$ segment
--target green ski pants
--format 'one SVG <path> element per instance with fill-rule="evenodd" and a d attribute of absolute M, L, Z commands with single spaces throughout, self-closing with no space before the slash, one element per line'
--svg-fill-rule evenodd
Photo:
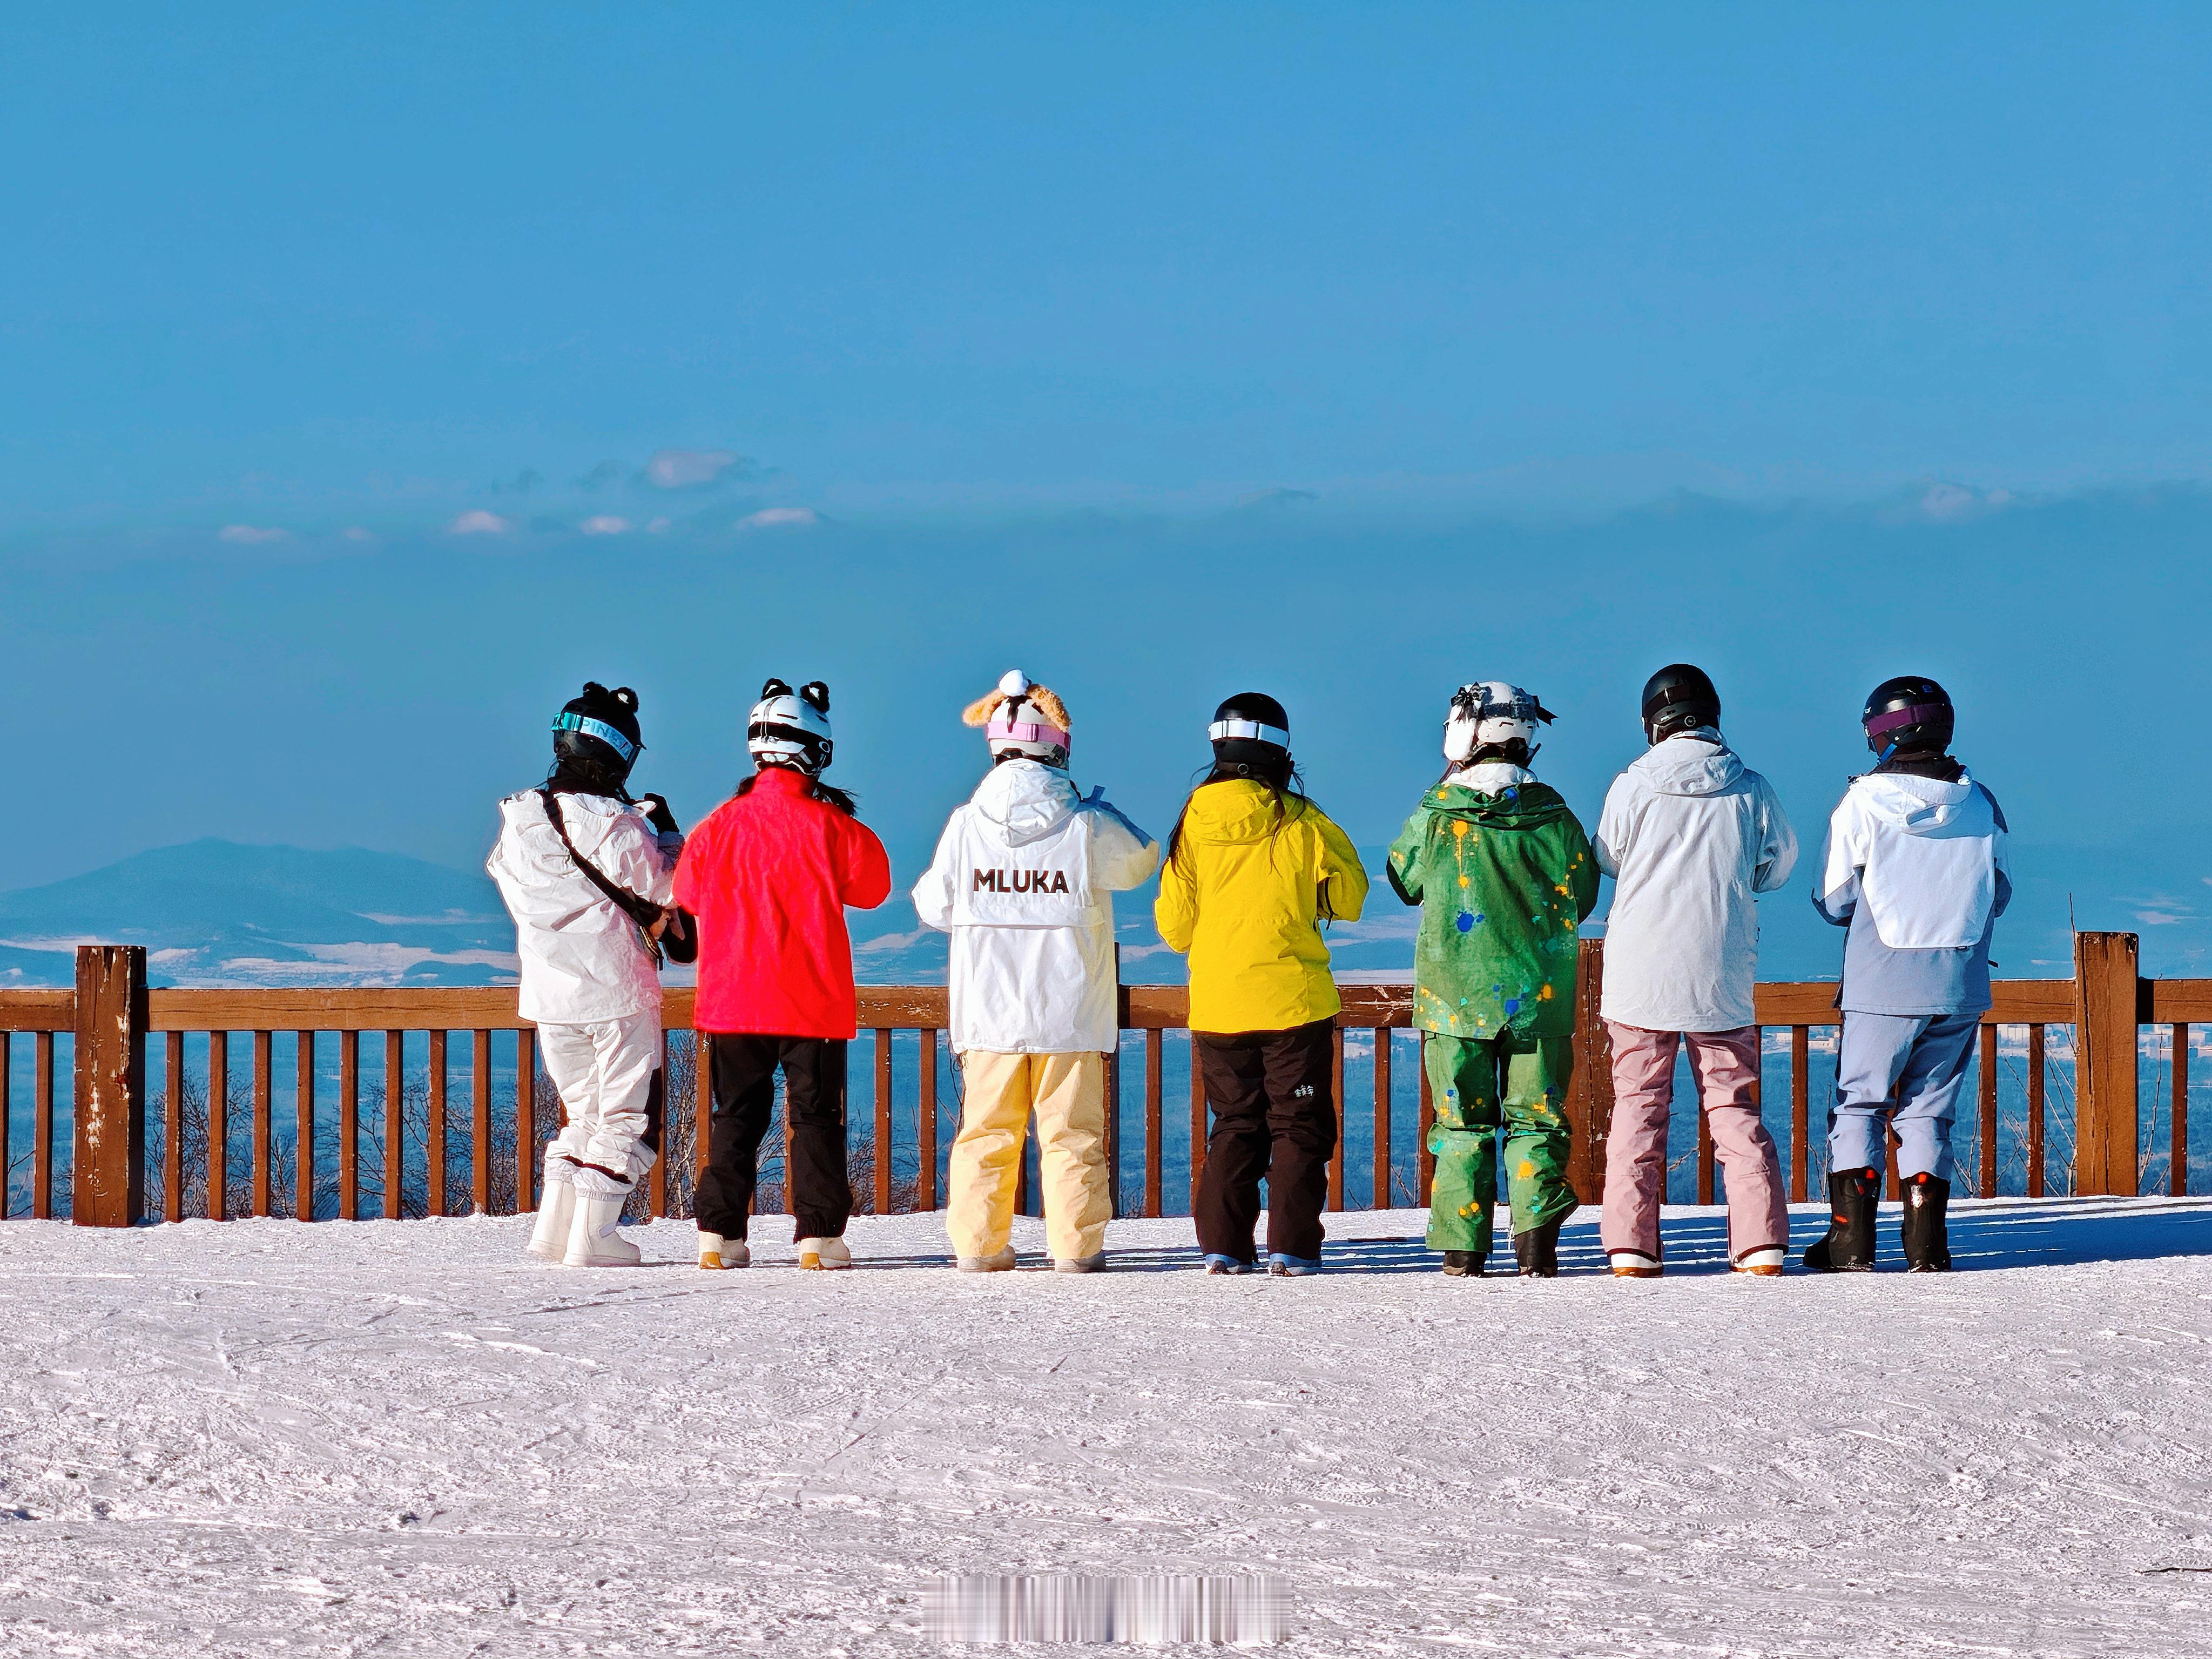
<path fill-rule="evenodd" d="M 1502 1123 L 1505 1131 L 1511 1225 L 1516 1235 L 1571 1212 L 1578 1205 L 1566 1176 L 1571 1138 L 1563 1105 L 1572 1068 L 1571 1036 L 1527 1037 L 1507 1032 L 1493 1039 L 1468 1039 L 1431 1031 L 1425 1039 L 1424 1054 L 1436 1117 L 1428 1141 L 1435 1163 L 1427 1243 L 1432 1249 L 1470 1252 L 1486 1259 L 1491 1245 L 1496 1187 L 1496 1134 Z"/>

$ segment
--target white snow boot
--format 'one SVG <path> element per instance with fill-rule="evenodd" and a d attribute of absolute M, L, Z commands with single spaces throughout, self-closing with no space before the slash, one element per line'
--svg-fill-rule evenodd
<path fill-rule="evenodd" d="M 1613 1276 L 1630 1279 L 1655 1279 L 1662 1276 L 1662 1264 L 1659 1259 L 1633 1250 L 1616 1249 L 1609 1252 L 1609 1264 Z"/>
<path fill-rule="evenodd" d="M 638 1265 L 642 1255 L 638 1247 L 620 1237 L 617 1231 L 623 1209 L 632 1190 L 632 1184 L 588 1165 L 578 1166 L 575 1179 L 575 1211 L 563 1262 L 568 1267 L 630 1267 Z"/>
<path fill-rule="evenodd" d="M 534 1226 L 527 1248 L 529 1255 L 545 1261 L 559 1262 L 566 1254 L 574 1208 L 574 1164 L 556 1142 L 548 1146 L 544 1157 L 538 1205 Z"/>
<path fill-rule="evenodd" d="M 702 1270 L 720 1270 L 749 1267 L 751 1259 L 749 1246 L 743 1238 L 729 1238 L 702 1231 L 698 1236 L 699 1265 Z"/>
<path fill-rule="evenodd" d="M 1787 1255 L 1786 1248 L 1772 1247 L 1747 1252 L 1733 1264 L 1733 1272 L 1759 1276 L 1779 1276 L 1783 1274 Z"/>
<path fill-rule="evenodd" d="M 848 1248 L 841 1237 L 811 1237 L 798 1240 L 799 1265 L 802 1269 L 833 1271 L 848 1269 L 852 1264 L 852 1257 Z"/>
<path fill-rule="evenodd" d="M 957 1258 L 957 1270 L 963 1273 L 984 1273 L 1012 1271 L 1017 1264 L 1017 1252 L 1009 1245 L 988 1256 L 960 1256 Z"/>

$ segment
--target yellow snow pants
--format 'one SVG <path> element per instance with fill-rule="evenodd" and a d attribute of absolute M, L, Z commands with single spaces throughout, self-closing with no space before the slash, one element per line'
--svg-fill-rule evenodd
<path fill-rule="evenodd" d="M 949 1159 L 947 1229 L 957 1255 L 992 1256 L 1008 1244 L 1028 1118 L 1036 1113 L 1048 1244 L 1054 1261 L 1082 1260 L 1102 1251 L 1110 1206 L 1104 1135 L 1104 1054 L 1095 1053 L 1022 1054 L 969 1050 L 959 1055 L 965 1096 L 960 1127 Z"/>

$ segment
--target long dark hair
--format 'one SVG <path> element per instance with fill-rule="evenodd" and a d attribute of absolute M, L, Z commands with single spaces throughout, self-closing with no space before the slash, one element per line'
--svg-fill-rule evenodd
<path fill-rule="evenodd" d="M 1212 783 L 1246 779 L 1261 784 L 1271 796 L 1272 810 L 1271 838 L 1279 831 L 1289 817 L 1291 802 L 1301 811 L 1311 805 L 1295 763 L 1286 754 L 1279 763 L 1215 761 L 1196 781 L 1178 813 L 1167 842 L 1166 862 L 1172 865 L 1178 856 L 1189 805 L 1198 788 Z"/>
<path fill-rule="evenodd" d="M 635 804 L 626 789 L 627 767 L 618 771 L 586 755 L 573 753 L 558 757 L 548 772 L 547 784 L 557 792 L 593 794 L 614 799 L 626 805 Z"/>
<path fill-rule="evenodd" d="M 858 818 L 855 798 L 849 793 L 825 782 L 817 775 L 806 774 L 798 768 L 785 768 L 781 769 L 799 772 L 808 779 L 812 798 L 821 800 L 849 817 Z M 751 792 L 757 781 L 761 771 L 757 770 L 738 781 L 732 798 L 741 799 Z"/>

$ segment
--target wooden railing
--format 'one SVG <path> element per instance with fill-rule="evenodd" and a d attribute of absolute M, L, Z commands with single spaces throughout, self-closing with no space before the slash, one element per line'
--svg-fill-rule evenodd
<path fill-rule="evenodd" d="M 67 1043 L 73 1086 L 70 1213 L 81 1224 L 127 1224 L 148 1215 L 149 1174 L 157 1177 L 163 1218 L 185 1219 L 188 1127 L 203 1148 L 198 1179 L 202 1214 L 362 1218 L 365 1189 L 380 1217 L 533 1208 L 539 1151 L 559 1116 L 512 988 L 146 989 L 143 949 L 96 945 L 79 951 L 76 990 L 0 991 L 0 1172 L 16 1168 L 8 1142 L 14 1039 L 30 1036 L 33 1057 L 28 1214 L 56 1213 L 56 1052 Z M 2074 1097 L 2071 1193 L 2134 1194 L 2142 1170 L 2138 1048 L 2142 1024 L 2172 1028 L 2169 1190 L 2187 1191 L 2189 1029 L 2212 1018 L 2212 981 L 2140 980 L 2133 934 L 2077 934 L 2074 979 L 1999 981 L 1983 1026 L 1966 1184 L 1978 1194 L 1997 1191 L 2000 1030 L 2026 1028 L 2026 1194 L 2045 1194 L 2050 1026 L 2068 1027 Z M 1428 1200 L 1431 1103 L 1411 1023 L 1410 985 L 1345 985 L 1336 1043 L 1337 1099 L 1347 1128 L 1360 1120 L 1368 1168 L 1347 1170 L 1349 1135 L 1340 1136 L 1328 1182 L 1330 1208 Z M 862 987 L 859 1019 L 874 1041 L 868 1164 L 855 1170 L 856 1199 L 875 1212 L 939 1206 L 947 992 L 935 988 Z M 1169 1035 L 1185 1029 L 1188 999 L 1182 988 L 1126 986 L 1121 994 L 1121 1048 L 1109 1058 L 1108 1141 L 1116 1214 L 1165 1213 L 1166 1154 L 1188 1112 L 1188 1178 L 1194 1193 L 1204 1157 L 1206 1104 L 1190 1044 L 1178 1079 L 1168 1078 Z M 1817 1195 L 1812 1096 L 1814 1034 L 1838 1024 L 1832 983 L 1759 985 L 1758 1023 L 1788 1036 L 1790 1185 L 1793 1200 Z M 1596 1014 L 1603 944 L 1585 940 L 1580 967 L 1570 1176 L 1585 1202 L 1601 1190 L 1612 1095 L 1607 1036 Z M 669 1099 L 670 1146 L 688 1152 L 657 1164 L 641 1207 L 653 1216 L 685 1212 L 690 1171 L 708 1144 L 708 1068 L 693 1062 L 690 991 L 672 988 L 664 1006 L 672 1066 L 690 1097 Z M 251 1051 L 243 1168 L 232 1155 L 232 1045 Z M 909 1033 L 915 1058 L 911 1146 L 898 1146 L 897 1054 Z M 1406 1093 L 1414 1092 L 1413 1181 L 1397 1185 L 1396 1139 Z M 1346 1035 L 1358 1040 L 1370 1084 L 1360 1103 L 1345 1098 Z M 1696 1201 L 1715 1200 L 1713 1146 L 1698 1121 Z M 381 1038 L 381 1070 L 368 1076 L 372 1115 L 364 1122 L 362 1034 Z M 1124 1192 L 1124 1133 L 1141 1135 L 1142 1165 Z M 151 1120 L 148 1064 L 159 1048 L 160 1116 Z M 203 1064 L 188 1075 L 187 1043 L 204 1044 Z M 456 1098 L 451 1072 L 465 1054 L 467 1082 Z M 511 1079 L 503 1112 L 495 1090 L 501 1075 Z M 1417 1073 L 1416 1091 L 1401 1088 L 1403 1065 Z M 425 1063 L 409 1067 L 409 1033 Z M 467 1148 L 455 1170 L 454 1136 Z"/>

